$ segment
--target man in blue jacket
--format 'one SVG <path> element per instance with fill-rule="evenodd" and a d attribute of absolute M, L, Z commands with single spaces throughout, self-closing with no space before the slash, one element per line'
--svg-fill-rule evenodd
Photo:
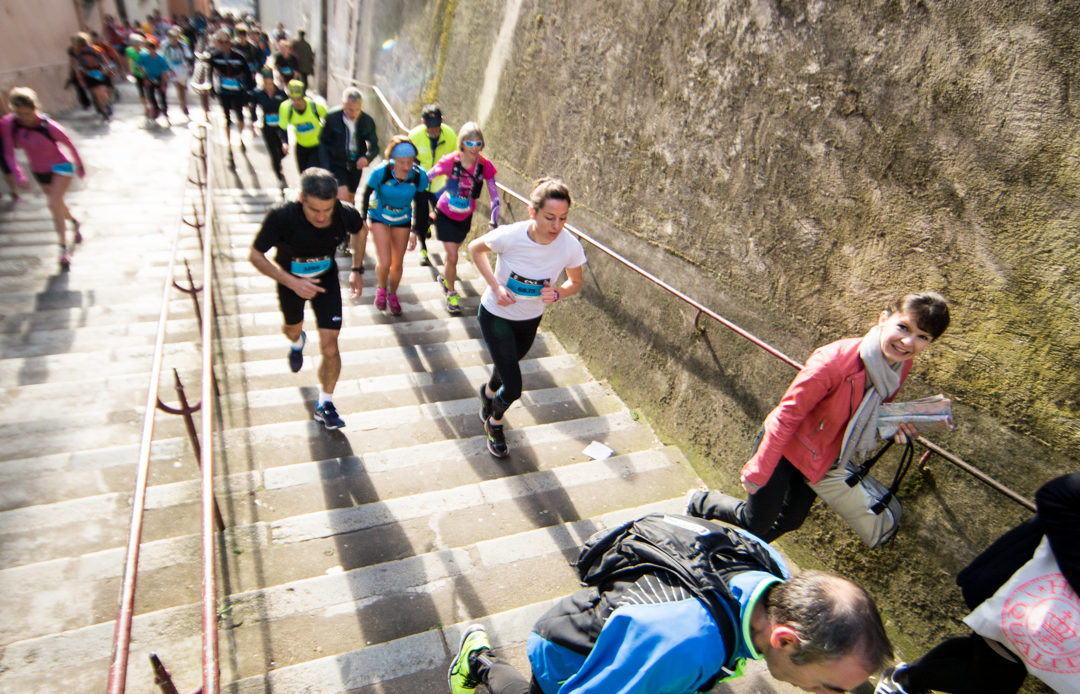
<path fill-rule="evenodd" d="M 631 560 L 616 574 L 597 577 L 582 570 L 585 551 L 577 564 L 584 581 L 594 585 L 561 600 L 538 620 L 527 642 L 533 680 L 525 680 L 510 664 L 494 656 L 482 625 L 474 625 L 465 630 L 459 652 L 449 670 L 449 684 L 453 694 L 469 694 L 482 682 L 494 694 L 688 694 L 709 689 L 718 681 L 740 675 L 746 659 L 763 659 L 775 679 L 818 693 L 849 691 L 863 683 L 893 655 L 873 599 L 855 583 L 828 573 L 808 571 L 791 578 L 770 548 L 752 535 L 686 516 L 652 516 L 654 527 L 679 526 L 696 534 L 718 536 L 735 549 L 708 556 L 688 555 L 691 572 L 656 570 L 656 561 Z M 601 568 L 622 557 L 644 557 L 621 548 L 603 559 Z M 719 591 L 677 577 L 695 571 Z M 679 545 L 681 540 L 663 541 L 649 547 Z M 725 592 L 719 607 L 712 593 Z"/>

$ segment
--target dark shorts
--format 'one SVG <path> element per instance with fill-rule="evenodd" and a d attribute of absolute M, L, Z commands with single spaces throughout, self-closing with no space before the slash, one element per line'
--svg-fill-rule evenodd
<path fill-rule="evenodd" d="M 332 168 L 331 170 L 337 181 L 339 187 L 346 186 L 350 193 L 355 193 L 358 188 L 362 178 L 362 170 L 357 170 L 354 164 L 350 164 L 352 168 L 348 171 L 344 171 L 336 167 Z"/>
<path fill-rule="evenodd" d="M 340 330 L 342 321 L 342 300 L 336 265 L 334 269 L 319 277 L 321 286 L 326 289 L 325 293 L 320 293 L 310 300 L 319 329 Z M 277 284 L 279 303 L 286 325 L 295 325 L 303 322 L 305 300 L 283 285 Z"/>
<path fill-rule="evenodd" d="M 6 157 L 3 156 L 3 142 L 0 138 L 0 172 L 6 175 L 9 175 L 13 173 L 11 169 L 7 163 Z"/>
<path fill-rule="evenodd" d="M 247 101 L 246 95 L 239 93 L 234 94 L 222 91 L 218 91 L 218 99 L 224 113 L 227 122 L 230 122 L 230 111 L 235 112 L 239 121 L 243 123 L 243 108 Z"/>
<path fill-rule="evenodd" d="M 451 219 L 440 211 L 437 211 L 435 220 L 436 236 L 439 241 L 460 244 L 465 240 L 471 228 L 472 218 L 472 214 L 464 220 L 458 221 Z"/>
<path fill-rule="evenodd" d="M 101 86 L 112 87 L 112 81 L 110 77 L 104 74 L 101 80 L 93 78 L 89 75 L 84 75 L 84 79 L 86 83 L 86 87 L 90 89 Z"/>
<path fill-rule="evenodd" d="M 43 185 L 47 185 L 51 184 L 54 175 L 51 171 L 47 172 L 39 172 L 31 171 L 32 175 L 39 183 Z"/>

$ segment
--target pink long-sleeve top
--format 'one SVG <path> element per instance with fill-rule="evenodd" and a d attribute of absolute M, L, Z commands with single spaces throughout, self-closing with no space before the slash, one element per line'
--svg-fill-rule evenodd
<path fill-rule="evenodd" d="M 41 117 L 37 126 L 27 127 L 16 123 L 16 114 L 9 114 L 0 119 L 0 132 L 3 136 L 3 156 L 14 174 L 18 185 L 27 183 L 27 178 L 16 160 L 14 152 L 16 147 L 23 149 L 27 156 L 31 170 L 37 173 L 48 173 L 54 165 L 74 162 L 75 166 L 81 169 L 83 164 L 76 148 L 63 128 L 52 119 Z M 62 144 L 71 153 L 72 159 L 68 158 L 60 148 Z M 51 137 L 47 136 L 38 128 L 45 127 Z"/>
<path fill-rule="evenodd" d="M 491 202 L 491 224 L 497 224 L 500 202 L 495 183 L 496 170 L 494 164 L 482 155 L 478 155 L 477 160 L 471 169 L 466 169 L 461 162 L 461 151 L 456 151 L 446 155 L 435 164 L 427 173 L 430 181 L 435 177 L 447 175 L 447 182 L 436 201 L 436 208 L 455 221 L 462 221 L 470 217 L 475 209 L 476 186 L 483 185 L 486 181 Z M 482 164 L 482 173 L 477 173 L 477 167 Z"/>

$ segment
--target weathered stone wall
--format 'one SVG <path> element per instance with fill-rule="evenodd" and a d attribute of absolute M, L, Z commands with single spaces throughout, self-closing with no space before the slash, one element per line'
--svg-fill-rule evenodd
<path fill-rule="evenodd" d="M 530 179 L 549 172 L 565 177 L 576 194 L 573 223 L 800 361 L 818 344 L 865 331 L 889 297 L 925 287 L 943 292 L 953 302 L 953 327 L 918 362 L 904 398 L 944 391 L 957 400 L 959 429 L 938 441 L 1029 496 L 1042 481 L 1077 468 L 1080 455 L 1080 231 L 1079 2 L 929 1 L 703 0 L 632 3 L 589 1 L 410 0 L 391 15 L 373 12 L 366 79 L 380 84 L 414 123 L 422 102 L 437 97 L 452 125 L 489 111 L 481 96 L 489 64 L 497 67 L 497 89 L 483 128 L 502 180 L 524 192 Z M 555 308 L 546 321 L 670 439 L 688 448 L 709 483 L 733 491 L 753 433 L 794 372 L 712 322 L 702 334 L 692 330 L 694 312 L 592 250 L 584 294 Z M 940 460 L 904 483 L 904 531 L 889 547 L 865 552 L 831 514 L 820 512 L 783 544 L 801 560 L 854 574 L 882 597 L 908 656 L 958 627 L 959 598 L 950 578 L 972 555 L 1026 513 Z M 505 54 L 496 49 L 506 13 L 517 14 Z"/>

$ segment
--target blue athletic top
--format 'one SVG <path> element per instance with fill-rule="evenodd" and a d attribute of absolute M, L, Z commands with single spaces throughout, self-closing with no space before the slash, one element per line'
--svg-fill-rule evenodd
<path fill-rule="evenodd" d="M 740 614 L 736 622 L 736 644 L 725 644 L 719 627 L 703 602 L 677 587 L 650 587 L 640 603 L 622 605 L 614 610 L 605 622 L 592 650 L 585 656 L 548 641 L 534 632 L 529 635 L 527 649 L 533 675 L 545 694 L 693 694 L 716 677 L 731 652 L 740 660 L 762 658 L 750 641 L 750 617 L 754 607 L 767 588 L 782 579 L 764 572 L 748 571 L 732 577 L 730 587 L 740 606 Z M 732 676 L 741 674 L 741 664 Z"/>
<path fill-rule="evenodd" d="M 140 54 L 137 63 L 149 80 L 156 83 L 160 81 L 163 74 L 170 70 L 168 63 L 164 57 L 159 53 L 151 57 L 149 52 L 144 50 Z"/>
<path fill-rule="evenodd" d="M 426 172 L 418 166 L 414 165 L 405 181 L 398 181 L 393 174 L 393 160 L 389 160 L 371 171 L 367 180 L 360 210 L 362 215 L 370 216 L 372 220 L 391 226 L 405 226 L 410 224 L 412 219 L 412 202 L 417 192 L 427 190 L 429 183 Z M 369 201 L 373 193 L 376 198 L 375 205 L 369 209 Z"/>

